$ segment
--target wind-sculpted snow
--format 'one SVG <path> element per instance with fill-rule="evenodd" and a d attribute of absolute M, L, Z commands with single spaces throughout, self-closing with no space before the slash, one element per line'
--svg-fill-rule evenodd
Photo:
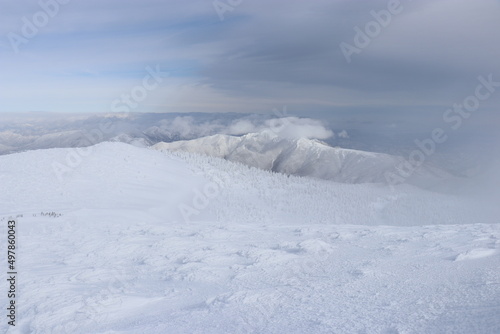
<path fill-rule="evenodd" d="M 245 164 L 250 166 L 291 175 L 306 176 L 346 183 L 387 183 L 387 174 L 393 172 L 405 162 L 403 158 L 381 153 L 376 153 L 332 147 L 327 144 L 317 140 L 301 138 L 297 139 L 283 138 L 269 130 L 238 137 L 220 134 L 187 141 L 179 141 L 168 143 L 158 143 L 152 147 L 159 150 L 180 151 L 203 154 Z M 426 165 L 417 169 L 406 181 L 424 187 L 444 181 L 452 177 L 447 173 L 434 167 Z"/>
<path fill-rule="evenodd" d="M 119 143 L 103 143 L 94 147 L 90 154 L 59 180 L 52 168 L 54 161 L 64 161 L 70 149 L 49 149 L 0 156 L 0 216 L 3 221 L 18 216 L 18 308 L 16 328 L 7 333 L 375 333 L 496 333 L 500 327 L 499 309 L 500 289 L 500 228 L 498 216 L 466 198 L 428 192 L 408 185 L 401 185 L 391 188 L 376 184 L 347 184 L 275 173 L 211 157 L 180 152 L 161 152 Z M 7 332 L 7 321 L 0 322 L 0 332 Z M 5 306 L 6 294 L 1 294 L 0 301 Z M 5 282 L 5 270 L 0 277 Z"/>

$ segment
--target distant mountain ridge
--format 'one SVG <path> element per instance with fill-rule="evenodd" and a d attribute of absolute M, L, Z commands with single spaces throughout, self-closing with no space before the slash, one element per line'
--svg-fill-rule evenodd
<path fill-rule="evenodd" d="M 311 177 L 345 183 L 387 183 L 386 173 L 392 172 L 405 161 L 402 157 L 385 154 L 333 147 L 318 140 L 302 138 L 283 138 L 278 136 L 271 131 L 264 131 L 257 133 L 251 133 L 240 137 L 220 134 L 191 140 L 157 144 L 152 147 L 158 150 L 181 151 L 206 155 L 220 158 L 258 168 L 286 174 Z M 451 177 L 448 173 L 436 168 L 424 165 L 408 179 L 408 183 L 425 187 L 441 180 Z"/>

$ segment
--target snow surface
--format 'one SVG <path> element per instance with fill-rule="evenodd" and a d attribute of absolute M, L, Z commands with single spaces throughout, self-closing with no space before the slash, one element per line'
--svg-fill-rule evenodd
<path fill-rule="evenodd" d="M 9 330 L 5 318 L 0 324 L 0 331 L 11 333 L 415 333 L 500 333 L 500 224 L 494 208 L 487 208 L 466 198 L 429 192 L 407 185 L 391 188 L 375 184 L 345 184 L 273 173 L 218 159 L 182 153 L 166 153 L 119 143 L 101 143 L 58 179 L 53 163 L 64 163 L 75 149 L 49 149 L 0 156 L 0 217 L 23 216 L 18 218 L 18 324 Z M 56 212 L 60 217 L 42 216 L 40 212 Z M 1 293 L 0 304 L 7 305 L 6 293 Z M 6 251 L 5 237 L 0 246 Z M 5 270 L 0 279 L 5 282 Z"/>
<path fill-rule="evenodd" d="M 153 148 L 160 150 L 179 151 L 202 154 L 244 164 L 250 166 L 291 175 L 306 176 L 346 183 L 387 183 L 387 174 L 395 174 L 406 161 L 401 157 L 380 153 L 368 152 L 329 146 L 325 143 L 314 139 L 282 137 L 269 128 L 258 133 L 251 133 L 240 137 L 218 134 L 191 140 L 155 144 Z M 440 169 L 425 164 L 416 169 L 405 182 L 423 187 L 435 186 L 451 178 L 451 175 Z"/>

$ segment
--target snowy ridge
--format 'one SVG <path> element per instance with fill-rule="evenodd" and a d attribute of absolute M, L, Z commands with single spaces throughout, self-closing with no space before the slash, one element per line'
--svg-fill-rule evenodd
<path fill-rule="evenodd" d="M 268 221 L 299 224 L 314 223 L 356 225 L 382 225 L 407 226 L 481 223 L 494 224 L 499 222 L 500 210 L 486 204 L 462 197 L 453 196 L 421 189 L 414 186 L 402 184 L 393 188 L 380 184 L 356 184 L 340 183 L 312 178 L 291 176 L 282 173 L 272 172 L 238 163 L 203 155 L 188 153 L 182 151 L 176 152 L 165 151 L 165 155 L 185 160 L 197 174 L 219 185 L 217 196 L 211 200 L 209 205 L 197 219 L 213 219 L 248 224 Z"/>
<path fill-rule="evenodd" d="M 403 158 L 381 153 L 376 153 L 333 147 L 317 140 L 302 138 L 296 139 L 282 138 L 268 130 L 258 133 L 253 133 L 239 137 L 220 134 L 186 141 L 179 141 L 168 143 L 158 143 L 152 147 L 159 150 L 180 151 L 203 154 L 241 163 L 262 169 L 293 175 L 306 176 L 346 183 L 387 183 L 386 172 L 393 172 L 404 162 Z M 424 187 L 441 182 L 452 176 L 441 170 L 427 166 L 422 166 L 406 181 Z"/>
<path fill-rule="evenodd" d="M 465 199 L 429 192 L 407 185 L 390 188 L 375 184 L 343 184 L 315 179 L 288 176 L 206 156 L 155 151 L 120 143 L 103 143 L 93 147 L 92 152 L 59 181 L 52 168 L 53 161 L 64 161 L 70 149 L 37 150 L 0 157 L 1 219 L 18 215 L 19 267 L 18 325 L 8 332 L 5 321 L 0 323 L 0 331 L 9 333 L 354 333 L 495 333 L 500 326 L 498 315 L 500 292 L 500 227 L 497 217 Z M 185 221 L 179 211 L 180 205 L 194 206 L 196 198 L 213 184 L 219 185 L 205 205 Z M 52 211 L 63 215 L 54 217 L 39 214 Z M 3 293 L 0 300 L 5 305 L 6 297 Z"/>

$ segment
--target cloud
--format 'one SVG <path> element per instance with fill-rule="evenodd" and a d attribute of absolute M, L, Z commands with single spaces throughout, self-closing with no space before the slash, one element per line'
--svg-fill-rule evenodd
<path fill-rule="evenodd" d="M 88 135 L 92 136 L 99 142 L 113 139 L 125 135 L 152 143 L 163 141 L 188 140 L 216 134 L 241 135 L 258 132 L 270 132 L 281 137 L 290 138 L 309 138 L 326 139 L 333 136 L 333 132 L 326 127 L 321 121 L 315 119 L 294 117 L 274 118 L 264 115 L 220 114 L 214 114 L 200 113 L 187 116 L 180 114 L 111 113 L 107 114 L 73 114 L 69 117 L 64 114 L 40 113 L 8 114 L 0 125 L 0 154 L 26 149 L 31 149 L 88 145 Z M 98 131 L 104 123 L 109 122 L 113 124 L 109 132 L 103 133 Z"/>
<path fill-rule="evenodd" d="M 279 136 L 281 137 L 293 139 L 299 138 L 318 139 L 328 139 L 334 135 L 333 131 L 326 128 L 321 121 L 307 118 L 287 117 L 283 118 L 278 118 L 265 121 L 266 128 L 263 130 L 266 131 L 269 129 Z"/>
<path fill-rule="evenodd" d="M 348 139 L 349 137 L 349 136 L 346 130 L 343 130 L 336 135 L 340 138 Z"/>
<path fill-rule="evenodd" d="M 267 132 L 271 132 L 283 138 L 304 138 L 327 139 L 335 135 L 332 131 L 326 128 L 322 121 L 308 118 L 291 117 L 275 118 L 268 119 L 266 115 L 254 116 L 243 116 L 233 120 L 226 120 L 222 117 L 214 120 L 199 120 L 191 116 L 178 116 L 172 119 L 167 119 L 160 121 L 158 126 L 154 126 L 145 132 L 150 133 L 156 132 L 177 139 L 192 139 L 217 134 L 225 134 L 238 136 L 250 133 Z"/>
<path fill-rule="evenodd" d="M 234 135 L 242 135 L 254 132 L 257 132 L 261 130 L 261 126 L 260 128 L 255 124 L 249 120 L 245 119 L 241 120 L 238 120 L 233 122 L 229 127 L 226 132 L 227 134 Z"/>
<path fill-rule="evenodd" d="M 172 119 L 164 119 L 159 122 L 159 126 L 155 126 L 147 130 L 146 133 L 150 132 L 154 129 L 159 131 L 163 134 L 172 138 L 179 139 L 190 139 L 212 135 L 221 131 L 224 129 L 224 125 L 219 120 L 211 121 L 200 121 L 191 116 L 178 116 Z"/>
<path fill-rule="evenodd" d="M 144 67 L 158 64 L 172 75 L 157 91 L 135 111 L 166 112 L 260 112 L 270 105 L 285 105 L 311 111 L 341 109 L 348 107 L 398 107 L 402 112 L 412 107 L 441 108 L 469 90 L 476 76 L 491 73 L 500 78 L 500 34 L 500 6 L 498 1 L 439 0 L 401 1 L 404 10 L 348 64 L 339 48 L 341 42 L 353 43 L 356 26 L 363 28 L 373 18 L 369 12 L 387 9 L 387 0 L 361 1 L 329 0 L 291 1 L 269 0 L 243 1 L 231 11 L 226 12 L 224 21 L 220 21 L 211 1 L 112 0 L 104 1 L 89 0 L 84 2 L 72 1 L 61 7 L 59 13 L 26 44 L 21 45 L 21 54 L 16 54 L 10 50 L 7 33 L 21 31 L 23 17 L 29 18 L 41 8 L 36 1 L 6 3 L 6 10 L 0 12 L 1 55 L 5 69 L 1 74 L 7 84 L 1 90 L 2 105 L 0 111 L 24 111 L 31 110 L 108 112 L 112 101 L 139 83 L 144 74 Z M 496 106 L 498 99 L 489 104 Z"/>

